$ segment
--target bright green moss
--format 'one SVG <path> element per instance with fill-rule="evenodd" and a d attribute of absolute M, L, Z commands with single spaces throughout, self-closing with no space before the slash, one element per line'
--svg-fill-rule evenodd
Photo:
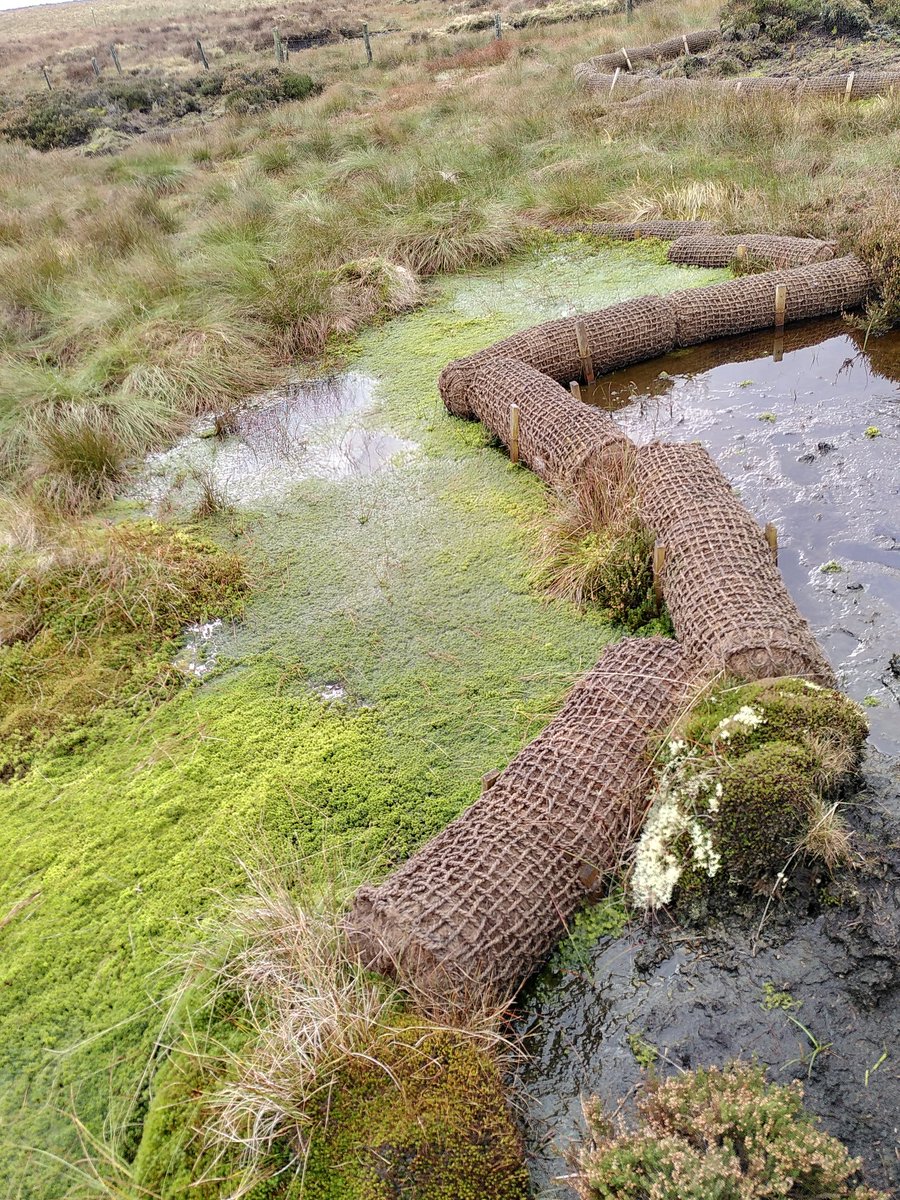
<path fill-rule="evenodd" d="M 847 841 L 840 821 L 829 808 L 858 762 L 867 727 L 860 708 L 841 694 L 798 679 L 780 679 L 716 689 L 700 701 L 657 750 L 657 792 L 640 841 L 632 883 L 635 900 L 650 907 L 670 902 L 677 888 L 682 897 L 724 887 L 741 887 L 781 879 L 801 850 L 830 862 L 840 859 Z"/>

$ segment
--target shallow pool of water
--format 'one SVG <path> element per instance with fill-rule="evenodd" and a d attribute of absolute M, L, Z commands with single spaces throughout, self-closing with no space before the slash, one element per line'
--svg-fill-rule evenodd
<path fill-rule="evenodd" d="M 262 396 L 234 414 L 210 415 L 200 420 L 194 433 L 165 452 L 150 456 L 136 488 L 137 496 L 157 507 L 166 503 L 190 507 L 201 502 L 205 493 L 216 503 L 236 506 L 257 505 L 282 498 L 298 482 L 307 479 L 335 480 L 372 475 L 403 454 L 415 449 L 414 444 L 370 423 L 369 418 L 376 406 L 376 381 L 363 373 L 348 372 L 295 383 L 280 391 Z"/>
<path fill-rule="evenodd" d="M 583 398 L 613 411 L 630 436 L 640 443 L 656 438 L 702 441 L 738 490 L 745 504 L 761 523 L 774 522 L 778 531 L 780 568 L 795 599 L 837 671 L 842 688 L 867 707 L 875 747 L 900 754 L 900 384 L 900 332 L 869 342 L 838 319 L 793 326 L 777 341 L 770 334 L 728 339 L 672 354 L 609 376 L 582 392 Z"/>

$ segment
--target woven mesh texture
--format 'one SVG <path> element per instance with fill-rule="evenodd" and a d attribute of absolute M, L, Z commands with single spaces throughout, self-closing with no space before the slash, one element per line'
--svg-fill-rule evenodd
<path fill-rule="evenodd" d="M 468 394 L 475 416 L 505 444 L 509 446 L 510 408 L 515 403 L 519 409 L 519 460 L 547 482 L 573 482 L 588 461 L 594 461 L 611 447 L 631 448 L 632 444 L 612 417 L 599 408 L 581 403 L 559 384 L 540 372 L 515 360 L 501 357 L 490 357 L 482 362 L 473 375 Z"/>
<path fill-rule="evenodd" d="M 689 235 L 713 231 L 713 223 L 709 221 L 695 220 L 650 220 L 638 222 L 592 222 L 569 224 L 555 227 L 561 233 L 580 233 L 617 240 L 635 240 L 641 238 L 656 238 L 667 241 Z"/>
<path fill-rule="evenodd" d="M 526 979 L 546 956 L 599 874 L 612 869 L 639 829 L 647 804 L 648 745 L 652 734 L 667 727 L 692 687 L 693 670 L 680 647 L 668 638 L 627 639 L 607 649 L 594 668 L 576 684 L 561 711 L 543 733 L 519 754 L 481 798 L 379 886 L 360 888 L 347 922 L 350 942 L 367 966 L 397 975 L 422 995 L 460 1002 L 472 997 L 504 998 Z"/>
<path fill-rule="evenodd" d="M 612 94 L 628 106 L 640 105 L 667 95 L 704 91 L 739 96 L 776 93 L 783 97 L 791 96 L 844 99 L 847 95 L 849 74 L 826 75 L 805 79 L 789 76 L 743 77 L 724 80 L 693 77 L 662 78 L 646 73 L 626 74 L 619 76 Z M 854 73 L 850 93 L 850 99 L 861 100 L 900 89 L 900 68 L 890 68 L 882 71 L 860 71 Z M 591 59 L 574 67 L 574 77 L 580 85 L 599 95 L 610 92 L 614 76 L 600 66 L 599 59 Z"/>
<path fill-rule="evenodd" d="M 697 234 L 679 238 L 670 245 L 667 258 L 674 263 L 712 268 L 727 267 L 733 260 L 739 246 L 744 245 L 749 253 L 772 264 L 776 268 L 791 268 L 834 258 L 835 243 L 811 238 L 788 237 L 764 234 L 743 234 L 723 236 Z"/>
<path fill-rule="evenodd" d="M 746 680 L 793 674 L 828 686 L 836 686 L 833 673 L 785 586 L 762 530 L 735 496 L 730 485 L 703 447 L 696 443 L 685 445 L 656 444 L 638 449 L 635 458 L 635 475 L 640 517 L 666 549 L 662 583 L 666 603 L 680 643 L 708 672 L 719 671 Z"/>
<path fill-rule="evenodd" d="M 859 306 L 864 300 L 871 284 L 868 270 L 855 256 L 846 256 L 809 266 L 745 276 L 735 280 L 702 288 L 682 290 L 671 294 L 668 298 L 676 314 L 676 343 L 682 347 L 697 344 L 715 338 L 774 326 L 774 296 L 776 284 L 784 284 L 787 290 L 785 316 L 787 322 L 829 314 Z"/>
<path fill-rule="evenodd" d="M 591 58 L 588 63 L 600 72 L 611 72 L 618 68 L 626 70 L 638 63 L 656 62 L 679 57 L 685 53 L 685 39 L 690 53 L 699 53 L 707 49 L 717 42 L 720 35 L 718 29 L 708 29 L 682 35 L 674 36 L 661 42 L 631 49 L 616 51 Z"/>
<path fill-rule="evenodd" d="M 449 364 L 439 377 L 438 386 L 447 409 L 458 416 L 473 417 L 475 413 L 469 393 L 474 373 L 488 358 L 499 357 L 517 360 L 564 384 L 582 378 L 583 370 L 576 333 L 577 320 L 583 321 L 594 372 L 599 375 L 666 353 L 674 347 L 675 320 L 673 311 L 666 298 L 646 296 L 586 314 L 580 318 L 565 318 L 545 323 L 497 342 L 491 347 Z"/>

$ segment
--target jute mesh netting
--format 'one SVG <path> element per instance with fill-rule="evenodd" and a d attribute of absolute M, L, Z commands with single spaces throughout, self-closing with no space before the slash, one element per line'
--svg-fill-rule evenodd
<path fill-rule="evenodd" d="M 723 79 L 688 77 L 663 78 L 644 72 L 616 76 L 602 69 L 593 58 L 574 67 L 574 76 L 578 83 L 599 96 L 607 95 L 622 100 L 624 106 L 636 106 L 671 95 L 702 94 L 742 97 L 763 94 L 777 94 L 780 98 L 805 97 L 861 100 L 891 92 L 900 87 L 900 67 L 878 71 L 862 71 L 803 79 L 789 76 L 747 77 Z"/>
<path fill-rule="evenodd" d="M 703 447 L 696 443 L 687 445 L 656 444 L 639 448 L 635 456 L 635 475 L 640 517 L 664 547 L 663 594 L 680 643 L 709 672 L 721 670 L 740 679 L 757 679 L 785 675 L 798 676 L 834 688 L 835 678 L 807 624 L 788 593 L 765 536 Z"/>
<path fill-rule="evenodd" d="M 635 64 L 672 59 L 687 53 L 699 53 L 709 48 L 720 39 L 719 29 L 707 29 L 683 35 L 678 35 L 657 43 L 635 48 L 618 50 L 607 54 L 595 56 L 586 61 L 600 72 L 611 72 L 618 68 L 630 71 Z"/>
<path fill-rule="evenodd" d="M 746 276 L 709 287 L 681 290 L 667 297 L 676 315 L 676 344 L 681 347 L 697 344 L 718 337 L 770 327 L 774 324 L 775 286 L 783 283 L 786 288 L 785 322 L 795 321 L 857 307 L 863 303 L 871 285 L 869 273 L 863 263 L 853 255 L 807 266 Z"/>
<path fill-rule="evenodd" d="M 635 222 L 585 222 L 555 226 L 559 233 L 581 233 L 618 240 L 636 240 L 642 238 L 657 238 L 661 240 L 670 240 L 687 235 L 712 231 L 713 222 L 701 220 L 646 220 Z"/>
<path fill-rule="evenodd" d="M 707 234 L 695 234 L 678 238 L 670 245 L 667 256 L 670 262 L 708 268 L 723 268 L 732 263 L 740 246 L 744 245 L 748 254 L 772 264 L 776 268 L 790 268 L 833 259 L 835 252 L 835 243 L 818 239 L 759 234 L 742 234 L 723 236 Z"/>
<path fill-rule="evenodd" d="M 468 398 L 475 416 L 508 447 L 510 443 L 511 408 L 518 406 L 518 444 L 520 461 L 546 481 L 554 483 L 573 482 L 588 462 L 597 462 L 606 453 L 633 448 L 630 441 L 611 416 L 598 407 L 581 403 L 558 383 L 535 369 L 513 359 L 489 356 L 475 370 L 468 391 Z"/>
<path fill-rule="evenodd" d="M 627 639 L 607 649 L 594 668 L 576 684 L 559 714 L 538 738 L 520 753 L 482 797 L 379 886 L 365 886 L 357 894 L 347 923 L 350 945 L 368 967 L 396 975 L 423 996 L 452 1003 L 506 997 L 533 972 L 565 930 L 579 903 L 618 862 L 639 829 L 647 804 L 650 740 L 670 723 L 692 691 L 695 672 L 680 646 L 667 638 Z"/>
<path fill-rule="evenodd" d="M 675 320 L 673 310 L 665 297 L 645 296 L 586 314 L 580 318 L 564 318 L 542 324 L 498 342 L 487 349 L 449 364 L 441 374 L 438 385 L 446 407 L 454 415 L 472 417 L 474 413 L 468 392 L 476 370 L 487 358 L 500 357 L 517 360 L 564 384 L 582 378 L 583 368 L 577 333 L 579 321 L 583 324 L 588 351 L 595 374 L 603 374 L 668 352 L 674 345 Z"/>

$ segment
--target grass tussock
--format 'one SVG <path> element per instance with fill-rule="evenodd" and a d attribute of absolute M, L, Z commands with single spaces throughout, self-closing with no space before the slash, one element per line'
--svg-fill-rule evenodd
<path fill-rule="evenodd" d="M 346 955 L 341 920 L 353 888 L 335 875 L 333 863 L 314 879 L 268 865 L 248 873 L 249 892 L 239 901 L 231 901 L 189 958 L 181 989 L 195 998 L 202 994 L 207 1022 L 194 1020 L 192 1037 L 182 1044 L 178 1059 L 202 1094 L 191 1098 L 184 1087 L 169 1085 L 164 1103 L 169 1114 L 173 1100 L 195 1133 L 181 1144 L 199 1193 L 215 1182 L 217 1195 L 238 1199 L 275 1175 L 298 1181 L 302 1194 L 319 1194 L 323 1171 L 342 1174 L 342 1195 L 362 1198 L 377 1179 L 419 1189 L 427 1179 L 435 1197 L 452 1196 L 480 1169 L 496 1178 L 496 1197 L 515 1200 L 525 1197 L 525 1177 L 500 1085 L 498 1050 L 505 1044 L 499 1030 L 499 1014 L 486 1014 L 464 1028 L 438 1024 L 422 1017 L 397 987 L 367 972 Z M 172 1169 L 172 1138 L 157 1139 L 154 1128 L 163 1110 L 154 1110 L 137 1160 L 138 1180 L 145 1187 Z M 243 1035 L 236 1040 L 214 1035 L 222 1022 L 239 1024 Z M 334 1141 L 343 1145 L 345 1156 L 334 1157 Z"/>
<path fill-rule="evenodd" d="M 606 619 L 634 631 L 659 621 L 660 613 L 653 589 L 652 556 L 653 540 L 638 518 L 632 481 L 633 455 L 618 452 L 611 471 L 606 460 L 582 474 L 577 483 L 558 497 L 548 517 L 542 521 L 534 581 L 550 596 L 572 602 L 580 608 L 594 608 Z"/>
<path fill-rule="evenodd" d="M 239 559 L 184 531 L 147 521 L 106 527 L 93 525 L 59 526 L 52 513 L 21 505 L 7 509 L 10 528 L 18 531 L 18 546 L 7 546 L 0 557 L 0 777 L 6 778 L 26 768 L 36 749 L 51 738 L 84 737 L 83 724 L 90 715 L 113 705 L 143 712 L 168 696 L 184 677 L 170 662 L 185 626 L 237 612 L 247 583 Z"/>

